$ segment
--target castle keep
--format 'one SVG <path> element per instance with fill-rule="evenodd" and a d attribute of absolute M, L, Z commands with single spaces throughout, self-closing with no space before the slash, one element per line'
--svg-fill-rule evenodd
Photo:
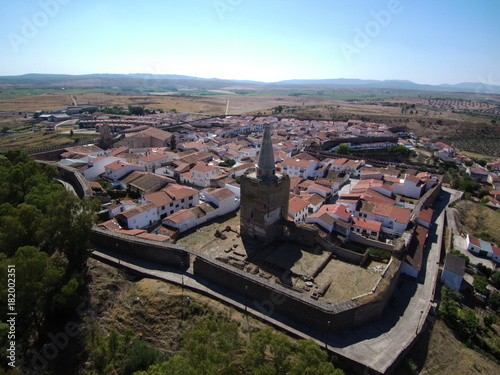
<path fill-rule="evenodd" d="M 288 175 L 276 174 L 274 156 L 271 138 L 270 128 L 265 126 L 256 172 L 244 176 L 241 181 L 241 208 L 240 231 L 242 236 L 268 243 L 272 242 L 281 234 L 283 221 L 287 219 L 290 183 Z"/>

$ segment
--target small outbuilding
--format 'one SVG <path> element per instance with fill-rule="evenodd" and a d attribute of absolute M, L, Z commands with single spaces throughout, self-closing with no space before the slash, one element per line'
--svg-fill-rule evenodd
<path fill-rule="evenodd" d="M 465 272 L 466 264 L 465 259 L 450 253 L 446 257 L 443 272 L 441 277 L 441 281 L 450 288 L 455 290 L 460 291 L 463 279 Z"/>

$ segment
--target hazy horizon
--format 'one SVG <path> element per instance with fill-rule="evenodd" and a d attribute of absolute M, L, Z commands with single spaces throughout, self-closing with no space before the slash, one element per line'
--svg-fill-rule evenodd
<path fill-rule="evenodd" d="M 500 85 L 500 51 L 496 47 L 500 39 L 500 28 L 496 27 L 496 15 L 500 13 L 500 3 L 490 0 L 477 3 L 443 0 L 438 3 L 425 3 L 408 0 L 364 0 L 346 3 L 341 1 L 320 1 L 313 3 L 298 0 L 265 2 L 261 0 L 195 0 L 180 2 L 152 0 L 140 3 L 125 1 L 30 0 L 2 4 L 1 49 L 0 76 L 11 76 L 29 74 L 169 74 L 218 79 L 275 82 L 292 79 L 334 79 L 407 80 L 420 84 L 453 84 L 472 82 L 494 85 Z"/>

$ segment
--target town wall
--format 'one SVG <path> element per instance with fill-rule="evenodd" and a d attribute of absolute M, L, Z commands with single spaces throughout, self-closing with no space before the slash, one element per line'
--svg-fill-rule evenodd
<path fill-rule="evenodd" d="M 382 249 L 393 252 L 395 247 L 394 245 L 389 244 L 367 238 L 359 234 L 352 232 L 350 234 L 350 239 L 354 242 L 359 243 L 366 246 L 374 247 Z"/>
<path fill-rule="evenodd" d="M 395 136 L 387 136 L 383 137 L 360 137 L 342 138 L 332 139 L 324 142 L 321 146 L 321 150 L 328 150 L 343 143 L 360 144 L 372 143 L 387 142 L 392 142 L 397 143 L 399 137 Z"/>
<path fill-rule="evenodd" d="M 435 200 L 438 198 L 442 191 L 442 181 L 439 181 L 438 185 L 426 192 L 422 198 L 421 197 L 420 202 L 422 202 L 422 206 L 425 207 L 431 207 Z"/>
<path fill-rule="evenodd" d="M 313 247 L 317 244 L 321 246 L 324 249 L 331 252 L 335 257 L 343 261 L 359 265 L 364 263 L 368 255 L 366 254 L 360 254 L 338 246 L 331 242 L 324 239 L 319 235 L 318 231 L 314 225 L 301 223 L 297 223 L 289 221 L 283 223 L 285 229 L 283 234 L 282 239 L 289 240 L 309 247 Z"/>
<path fill-rule="evenodd" d="M 89 184 L 82 174 L 74 168 L 66 166 L 62 166 L 56 165 L 57 169 L 58 167 L 59 174 L 62 178 L 70 183 L 79 197 L 82 198 L 86 196 L 91 196 L 92 192 Z"/>
<path fill-rule="evenodd" d="M 131 236 L 112 232 L 94 227 L 91 233 L 91 240 L 94 245 L 101 248 L 142 259 L 166 265 L 177 267 L 185 267 L 189 266 L 189 252 L 179 247 L 169 244 L 167 245 L 157 241 L 151 241 L 143 239 L 138 239 Z"/>
<path fill-rule="evenodd" d="M 357 253 L 351 250 L 345 249 L 330 242 L 320 237 L 317 241 L 321 246 L 327 250 L 332 252 L 339 260 L 350 263 L 359 265 L 363 265 L 366 261 L 369 255 L 367 251 L 363 254 Z"/>
<path fill-rule="evenodd" d="M 400 271 L 400 261 L 391 261 L 381 279 L 370 293 L 353 299 L 333 304 L 326 304 L 312 299 L 304 294 L 272 281 L 268 281 L 216 260 L 206 258 L 199 255 L 191 254 L 193 259 L 193 274 L 207 280 L 245 297 L 247 306 L 271 317 L 275 313 L 291 318 L 297 324 L 324 330 L 329 329 L 333 332 L 364 324 L 379 317 L 390 300 L 393 291 Z M 99 228 L 93 228 L 91 235 L 91 240 L 96 247 L 105 249 L 164 265 L 186 268 L 190 266 L 190 251 L 186 249 L 170 244 L 164 244 L 117 233 L 110 232 Z M 358 257 L 355 262 L 359 264 L 367 256 L 350 252 Z"/>
<path fill-rule="evenodd" d="M 428 208 L 431 207 L 435 200 L 439 197 L 442 192 L 442 177 L 437 185 L 427 191 L 420 199 L 416 206 L 413 210 L 413 213 L 411 217 L 412 222 L 416 223 L 419 211 L 424 208 Z"/>
<path fill-rule="evenodd" d="M 313 300 L 308 296 L 302 296 L 296 291 L 292 291 L 285 287 L 268 281 L 263 280 L 217 261 L 197 256 L 193 264 L 194 274 L 245 297 L 247 306 L 257 310 L 266 315 L 271 316 L 276 313 L 289 317 L 298 324 L 323 330 L 329 329 L 333 332 L 350 328 L 378 318 L 389 300 L 383 296 L 378 297 L 364 303 L 350 300 L 333 304 L 326 304 Z M 385 293 L 386 287 L 370 294 L 377 296 L 381 293 Z"/>
<path fill-rule="evenodd" d="M 43 160 L 38 160 L 37 158 L 36 162 L 40 164 L 47 165 L 53 165 L 57 168 L 59 177 L 68 182 L 72 185 L 79 198 L 92 195 L 92 191 L 88 182 L 82 174 L 77 170 L 71 167 L 62 165 L 57 165 L 52 162 Z"/>
<path fill-rule="evenodd" d="M 52 161 L 56 161 L 60 160 L 60 156 L 63 151 L 67 148 L 81 145 L 85 145 L 94 143 L 95 144 L 100 140 L 97 138 L 95 139 L 76 142 L 70 144 L 62 145 L 56 145 L 47 147 L 43 147 L 29 150 L 28 153 L 30 156 L 37 160 Z"/>

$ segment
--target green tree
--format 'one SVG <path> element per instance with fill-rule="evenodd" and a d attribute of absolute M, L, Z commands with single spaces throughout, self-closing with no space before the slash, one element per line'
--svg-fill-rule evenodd
<path fill-rule="evenodd" d="M 493 285 L 495 288 L 500 289 L 500 271 L 494 271 L 492 275 L 491 276 L 491 281 Z"/>
<path fill-rule="evenodd" d="M 272 108 L 274 114 L 280 114 L 283 110 L 283 106 L 279 105 L 279 106 Z"/>
<path fill-rule="evenodd" d="M 491 327 L 492 325 L 496 323 L 497 319 L 496 315 L 492 314 L 489 314 L 482 319 L 487 327 Z"/>
<path fill-rule="evenodd" d="M 79 287 L 84 283 L 80 268 L 88 256 L 88 240 L 96 203 L 79 199 L 67 192 L 53 179 L 57 172 L 54 166 L 42 166 L 35 162 L 22 152 L 9 152 L 0 158 L 0 260 L 2 267 L 0 274 L 2 281 L 0 292 L 2 297 L 6 297 L 7 290 L 6 273 L 7 265 L 12 264 L 16 266 L 16 308 L 18 312 L 19 326 L 23 328 L 19 336 L 19 342 L 36 342 L 37 336 L 46 328 L 46 322 L 50 321 L 57 313 L 66 311 L 76 305 L 79 298 Z M 3 306 L 0 311 L 6 312 Z"/>
<path fill-rule="evenodd" d="M 292 375 L 342 375 L 343 371 L 335 368 L 332 363 L 328 362 L 327 353 L 320 349 L 318 345 L 311 340 L 302 340 L 297 343 L 295 356 L 292 362 L 292 365 L 290 373 Z"/>
<path fill-rule="evenodd" d="M 130 105 L 129 104 L 128 109 L 131 115 L 140 116 L 144 116 L 145 112 L 145 108 L 140 106 L 134 106 Z"/>
<path fill-rule="evenodd" d="M 350 148 L 348 144 L 341 144 L 336 148 L 335 152 L 338 154 L 342 155 L 346 155 L 350 154 Z"/>
<path fill-rule="evenodd" d="M 493 293 L 489 296 L 488 303 L 494 310 L 498 310 L 499 307 L 500 309 L 500 294 L 498 293 Z"/>
<path fill-rule="evenodd" d="M 51 203 L 47 210 L 47 214 L 40 224 L 40 226 L 48 236 L 47 241 L 42 244 L 42 248 L 48 252 L 53 252 L 57 250 L 64 254 L 68 262 L 68 271 L 80 270 L 90 253 L 90 247 L 89 240 L 91 228 L 95 219 L 95 202 L 86 199 L 81 200 L 64 190 L 63 190 L 54 195 Z"/>
<path fill-rule="evenodd" d="M 270 351 L 273 357 L 272 361 L 275 371 L 276 375 L 287 374 L 290 367 L 290 358 L 292 346 L 289 340 L 285 335 L 281 334 L 276 334 L 272 336 L 270 343 Z"/>
<path fill-rule="evenodd" d="M 474 275 L 474 280 L 473 285 L 474 283 L 474 289 L 479 293 L 483 295 L 486 295 L 487 293 L 487 288 L 488 282 L 486 276 Z"/>
<path fill-rule="evenodd" d="M 136 372 L 134 375 L 198 375 L 199 373 L 194 369 L 192 364 L 186 357 L 179 355 L 175 355 L 165 362 L 159 365 L 153 365 L 148 368 L 148 370 Z"/>
<path fill-rule="evenodd" d="M 53 309 L 52 303 L 53 299 L 59 291 L 59 287 L 64 275 L 64 268 L 56 265 L 54 261 L 45 253 L 32 246 L 25 246 L 19 248 L 12 258 L 4 258 L 1 262 L 1 274 L 0 278 L 3 285 L 7 285 L 7 266 L 11 264 L 15 265 L 16 275 L 16 309 L 19 321 L 18 326 L 23 328 L 20 332 L 23 340 L 27 340 L 31 332 L 41 333 L 46 318 Z M 2 301 L 7 301 L 7 289 L 2 289 Z M 7 313 L 5 306 L 3 313 L 4 317 Z"/>
<path fill-rule="evenodd" d="M 137 371 L 144 370 L 148 369 L 151 365 L 157 362 L 160 358 L 159 352 L 155 348 L 148 344 L 144 341 L 140 340 L 134 340 L 130 346 L 128 347 L 126 355 L 124 357 L 124 361 L 122 369 L 121 374 L 126 375 L 131 375 Z"/>
<path fill-rule="evenodd" d="M 182 348 L 181 352 L 194 366 L 198 373 L 203 374 L 221 373 L 222 374 L 231 374 L 236 372 L 234 361 L 237 350 L 241 347 L 242 343 L 238 335 L 238 331 L 236 323 L 232 322 L 223 322 L 207 319 L 199 323 L 195 326 L 187 330 L 182 336 Z"/>

